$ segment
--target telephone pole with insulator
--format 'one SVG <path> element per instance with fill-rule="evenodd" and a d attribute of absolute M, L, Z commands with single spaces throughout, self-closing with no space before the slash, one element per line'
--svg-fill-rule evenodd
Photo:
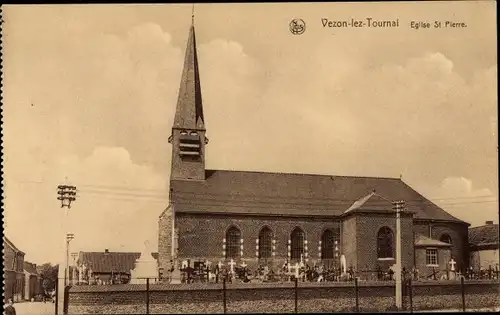
<path fill-rule="evenodd" d="M 71 185 L 58 185 L 58 195 L 57 199 L 61 201 L 61 208 L 66 208 L 65 217 L 65 225 L 68 229 L 68 223 L 69 210 L 71 207 L 71 203 L 76 200 L 76 187 Z M 64 280 L 64 284 L 65 286 L 69 284 L 69 244 L 74 238 L 74 234 L 69 232 L 65 232 L 66 248 L 66 258 Z"/>
<path fill-rule="evenodd" d="M 401 248 L 401 222 L 400 213 L 404 210 L 406 206 L 406 202 L 401 200 L 402 201 L 397 201 L 393 202 L 393 208 L 396 213 L 396 265 L 395 276 L 396 284 L 395 288 L 396 306 L 398 310 L 402 310 L 402 271 Z"/>
<path fill-rule="evenodd" d="M 74 252 L 75 253 L 71 253 L 71 257 L 73 258 L 73 266 L 72 279 L 73 279 L 72 283 L 73 285 L 77 283 L 77 273 L 76 271 L 77 267 L 76 258 L 77 258 L 79 254 Z"/>

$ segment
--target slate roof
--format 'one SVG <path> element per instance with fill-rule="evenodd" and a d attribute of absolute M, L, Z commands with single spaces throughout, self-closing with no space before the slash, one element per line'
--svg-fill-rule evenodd
<path fill-rule="evenodd" d="M 33 275 L 38 275 L 37 268 L 36 270 L 36 265 L 33 264 L 29 262 L 25 261 L 23 266 L 24 270 L 25 271 Z"/>
<path fill-rule="evenodd" d="M 180 128 L 205 130 L 200 80 L 194 25 L 191 25 L 186 49 L 183 69 L 178 96 L 178 100 L 174 119 L 173 128 Z"/>
<path fill-rule="evenodd" d="M 363 177 L 284 173 L 217 170 L 206 170 L 206 181 L 171 180 L 170 187 L 170 199 L 176 212 L 236 214 L 248 214 L 288 216 L 339 216 L 353 205 L 353 203 L 374 191 L 379 195 L 389 200 L 405 200 L 407 204 L 407 210 L 415 213 L 415 219 L 439 220 L 466 223 L 451 215 L 424 197 L 398 178 Z M 374 199 L 365 207 L 391 207 L 387 201 Z"/>
<path fill-rule="evenodd" d="M 392 203 L 388 200 L 386 200 L 382 197 L 374 192 L 371 193 L 359 199 L 352 204 L 344 213 L 353 212 L 358 210 L 363 211 L 383 211 L 394 212 Z"/>
<path fill-rule="evenodd" d="M 91 268 L 93 273 L 130 273 L 130 269 L 134 269 L 136 260 L 140 257 L 141 253 L 139 252 L 107 252 L 109 253 L 101 252 L 79 252 L 78 265 L 82 264 Z M 153 259 L 158 259 L 158 253 L 152 253 Z"/>
<path fill-rule="evenodd" d="M 446 247 L 451 247 L 452 245 L 448 243 L 442 242 L 438 240 L 436 240 L 420 234 L 417 234 L 415 237 L 415 246 L 427 246 Z"/>
<path fill-rule="evenodd" d="M 487 224 L 479 227 L 469 228 L 469 243 L 474 246 L 498 245 L 499 239 L 499 224 Z"/>

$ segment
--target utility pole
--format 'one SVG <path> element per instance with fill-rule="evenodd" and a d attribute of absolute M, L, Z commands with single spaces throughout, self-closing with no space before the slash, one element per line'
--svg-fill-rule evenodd
<path fill-rule="evenodd" d="M 402 271 L 401 248 L 401 222 L 400 213 L 405 207 L 405 201 L 394 201 L 393 204 L 393 208 L 396 212 L 396 265 L 395 276 L 396 284 L 395 288 L 396 306 L 400 311 L 402 308 Z"/>
<path fill-rule="evenodd" d="M 61 201 L 61 208 L 66 208 L 65 217 L 65 226 L 68 230 L 68 223 L 69 210 L 71 207 L 71 203 L 76 200 L 76 187 L 69 185 L 58 185 L 58 197 L 57 199 Z M 74 234 L 67 232 L 65 233 L 66 245 L 66 258 L 64 280 L 64 286 L 68 285 L 69 275 L 69 245 L 70 241 L 74 238 Z"/>
<path fill-rule="evenodd" d="M 66 236 L 66 266 L 65 281 L 65 285 L 69 285 L 70 283 L 70 271 L 69 256 L 70 248 L 69 248 L 71 240 L 75 239 L 74 238 L 74 234 L 70 233 L 67 233 Z"/>
<path fill-rule="evenodd" d="M 71 253 L 71 255 L 73 259 L 73 269 L 72 276 L 73 280 L 72 282 L 73 286 L 77 281 L 75 280 L 77 279 L 76 272 L 76 258 L 78 257 L 78 253 Z"/>

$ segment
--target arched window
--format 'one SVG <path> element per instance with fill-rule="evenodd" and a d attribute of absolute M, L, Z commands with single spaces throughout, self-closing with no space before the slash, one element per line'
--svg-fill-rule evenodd
<path fill-rule="evenodd" d="M 443 242 L 450 244 L 452 244 L 452 240 L 450 236 L 448 234 L 444 234 L 440 237 L 440 241 Z"/>
<path fill-rule="evenodd" d="M 303 258 L 304 252 L 304 243 L 305 237 L 304 233 L 301 229 L 297 227 L 292 231 L 291 236 L 291 259 L 294 260 L 300 260 L 302 256 Z"/>
<path fill-rule="evenodd" d="M 233 226 L 228 229 L 226 233 L 226 258 L 230 259 L 231 258 L 238 258 L 240 255 L 240 245 L 241 233 L 239 229 Z"/>
<path fill-rule="evenodd" d="M 267 259 L 271 258 L 272 254 L 272 240 L 273 234 L 272 230 L 268 227 L 263 227 L 259 234 L 259 259 Z"/>
<path fill-rule="evenodd" d="M 321 239 L 321 258 L 324 259 L 333 259 L 335 256 L 335 241 L 337 241 L 337 247 L 338 245 L 338 237 L 336 237 L 334 233 L 331 229 L 328 229 L 323 232 Z"/>
<path fill-rule="evenodd" d="M 383 227 L 379 230 L 377 240 L 377 248 L 378 258 L 394 258 L 393 247 L 394 243 L 393 238 L 393 233 L 391 229 L 387 227 Z"/>

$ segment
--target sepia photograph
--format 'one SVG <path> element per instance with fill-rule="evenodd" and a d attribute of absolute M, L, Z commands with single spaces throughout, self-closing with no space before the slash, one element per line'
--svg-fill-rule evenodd
<path fill-rule="evenodd" d="M 2 121 L 3 304 L 6 315 L 301 313 L 420 312 L 500 312 L 497 27 L 496 1 L 381 1 L 369 2 L 3 5 L 1 9 Z"/>

